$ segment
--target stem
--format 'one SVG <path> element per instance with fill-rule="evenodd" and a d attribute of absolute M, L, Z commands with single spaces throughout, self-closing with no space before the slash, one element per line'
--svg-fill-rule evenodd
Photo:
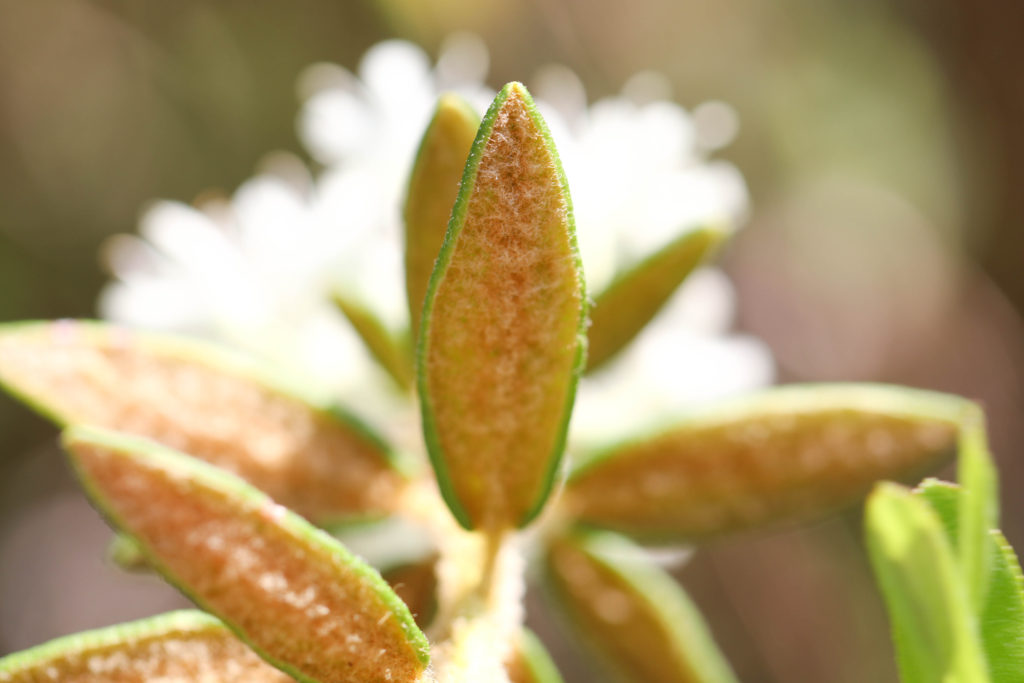
<path fill-rule="evenodd" d="M 435 535 L 440 555 L 437 568 L 438 582 L 438 613 L 427 634 L 431 642 L 434 674 L 440 683 L 509 683 L 504 665 L 510 658 L 523 621 L 522 599 L 525 589 L 524 562 L 516 534 L 506 529 L 489 532 L 468 532 L 457 526 L 434 489 L 421 489 L 405 501 L 403 511 L 427 525 Z"/>

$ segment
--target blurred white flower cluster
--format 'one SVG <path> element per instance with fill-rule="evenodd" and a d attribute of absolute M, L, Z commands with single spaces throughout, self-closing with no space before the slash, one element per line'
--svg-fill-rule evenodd
<path fill-rule="evenodd" d="M 116 278 L 101 295 L 102 316 L 132 326 L 205 336 L 268 358 L 343 397 L 358 397 L 357 410 L 386 429 L 386 413 L 409 403 L 391 387 L 330 297 L 336 291 L 358 301 L 395 332 L 409 326 L 403 283 L 401 209 L 405 187 L 418 143 L 441 92 L 458 92 L 482 113 L 493 95 L 484 83 L 488 66 L 487 50 L 476 38 L 460 35 L 447 41 L 435 66 L 420 48 L 402 41 L 385 41 L 368 50 L 355 75 L 336 65 L 312 66 L 300 80 L 299 132 L 311 155 L 325 168 L 314 177 L 299 160 L 284 154 L 271 157 L 263 172 L 241 186 L 230 200 L 211 201 L 194 207 L 167 201 L 156 202 L 143 216 L 138 236 L 118 236 L 110 242 L 107 258 Z M 747 194 L 742 178 L 732 165 L 707 159 L 707 154 L 730 140 L 735 131 L 735 116 L 725 104 L 707 103 L 691 114 L 667 99 L 667 86 L 654 74 L 639 74 L 627 83 L 621 94 L 589 105 L 581 81 L 565 67 L 549 67 L 528 82 L 549 125 L 569 180 L 588 288 L 592 298 L 620 271 L 689 228 L 710 222 L 737 227 L 747 211 Z M 582 381 L 572 427 L 574 439 L 604 439 L 684 410 L 689 404 L 767 384 L 772 380 L 772 359 L 759 341 L 730 334 L 734 306 L 730 284 L 718 270 L 704 269 L 693 275 L 640 337 L 610 365 Z"/>

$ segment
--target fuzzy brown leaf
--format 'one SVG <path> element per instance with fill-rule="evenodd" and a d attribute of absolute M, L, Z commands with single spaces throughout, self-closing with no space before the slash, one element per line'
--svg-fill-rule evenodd
<path fill-rule="evenodd" d="M 236 473 L 280 503 L 321 524 L 352 516 L 376 516 L 389 512 L 403 479 L 391 466 L 388 449 L 362 425 L 350 417 L 327 408 L 322 402 L 306 398 L 276 377 L 272 377 L 251 362 L 204 344 L 156 335 L 138 333 L 98 323 L 64 321 L 52 323 L 11 324 L 0 327 L 0 382 L 41 412 L 60 424 L 87 423 L 150 438 Z"/>
<path fill-rule="evenodd" d="M 565 500 L 569 514 L 581 522 L 622 531 L 636 537 L 653 540 L 690 540 L 762 526 L 806 519 L 860 500 L 878 479 L 914 479 L 951 456 L 955 452 L 960 419 L 976 408 L 963 398 L 878 385 L 809 385 L 783 388 L 697 416 L 653 436 L 614 447 L 585 462 L 571 475 Z"/>

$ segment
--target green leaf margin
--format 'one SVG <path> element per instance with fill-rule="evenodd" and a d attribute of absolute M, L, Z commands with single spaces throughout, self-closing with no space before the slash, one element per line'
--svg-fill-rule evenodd
<path fill-rule="evenodd" d="M 477 172 L 500 109 L 514 89 L 521 94 L 528 113 L 552 153 L 558 177 L 564 189 L 567 210 L 566 221 L 568 226 L 569 248 L 580 286 L 581 301 L 577 340 L 577 349 L 563 411 L 562 425 L 536 501 L 519 522 L 520 528 L 532 521 L 540 512 L 551 493 L 564 455 L 568 430 L 578 382 L 586 363 L 586 335 L 588 308 L 584 275 L 576 236 L 574 215 L 566 177 L 551 134 L 525 86 L 518 82 L 510 82 L 499 91 L 483 118 L 468 159 L 443 243 L 428 285 L 418 334 L 417 351 L 417 386 L 420 399 L 424 438 L 442 496 L 462 528 L 473 531 L 472 521 L 456 494 L 451 474 L 445 465 L 427 385 L 426 361 L 427 349 L 426 333 L 430 324 L 436 293 L 448 269 L 458 237 L 465 222 L 469 201 L 475 187 Z"/>

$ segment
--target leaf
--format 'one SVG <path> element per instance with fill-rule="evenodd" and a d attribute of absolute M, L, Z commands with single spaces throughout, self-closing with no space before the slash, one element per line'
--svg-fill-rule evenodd
<path fill-rule="evenodd" d="M 982 644 L 988 663 L 992 683 L 1024 683 L 1024 580 L 1019 562 L 1013 550 L 999 531 L 993 530 L 988 533 L 991 562 L 989 569 L 988 588 L 980 618 Z M 963 491 L 956 485 L 928 478 L 914 492 L 931 505 L 941 521 L 951 547 L 959 547 L 959 525 L 958 514 Z"/>
<path fill-rule="evenodd" d="M 551 544 L 546 565 L 551 585 L 574 625 L 596 653 L 626 680 L 650 683 L 712 683 L 737 681 L 727 663 L 719 652 L 698 611 L 674 580 L 652 564 L 640 559 L 641 550 L 623 538 L 608 532 L 580 532 L 556 540 Z"/>
<path fill-rule="evenodd" d="M 370 353 L 378 363 L 388 374 L 401 390 L 411 390 L 413 383 L 413 372 L 411 354 L 407 340 L 393 334 L 370 309 L 336 292 L 333 298 L 334 303 L 346 318 L 363 341 Z"/>
<path fill-rule="evenodd" d="M 68 636 L 0 659 L 0 683 L 37 683 L 43 681 L 59 681 L 63 683 L 137 683 L 141 681 L 159 681 L 163 683 L 191 683 L 195 681 L 244 681 L 256 683 L 286 683 L 292 679 L 260 659 L 215 618 L 198 611 L 179 611 L 140 621 Z"/>
<path fill-rule="evenodd" d="M 360 520 L 325 529 L 351 552 L 379 570 L 386 581 L 409 608 L 420 628 L 424 629 L 434 620 L 438 607 L 438 590 L 437 567 L 440 558 L 436 534 L 423 523 L 423 518 L 397 515 L 377 520 Z M 431 496 L 429 505 L 434 506 L 438 502 Z M 440 514 L 445 515 L 442 507 Z M 444 519 L 450 525 L 452 521 Z"/>
<path fill-rule="evenodd" d="M 611 448 L 583 462 L 570 476 L 564 499 L 568 515 L 584 523 L 614 529 L 643 539 L 672 541 L 697 539 L 762 526 L 812 518 L 860 500 L 877 479 L 914 478 L 951 455 L 955 448 L 958 426 L 968 401 L 953 396 L 880 385 L 844 385 L 799 385 L 772 390 L 698 414 L 652 436 Z"/>
<path fill-rule="evenodd" d="M 418 351 L 418 379 L 426 441 L 444 498 L 462 526 L 494 531 L 527 523 L 539 512 L 550 492 L 565 443 L 565 434 L 584 353 L 585 296 L 566 183 L 548 133 L 526 89 L 512 82 L 498 94 L 479 129 L 427 295 Z"/>
<path fill-rule="evenodd" d="M 432 119 L 422 139 L 411 174 L 404 209 L 405 235 L 405 271 L 407 296 L 412 330 L 417 333 L 429 281 L 442 245 L 465 167 L 480 121 L 479 116 L 468 103 L 459 96 L 445 93 L 439 100 Z"/>
<path fill-rule="evenodd" d="M 523 627 L 520 633 L 519 639 L 516 644 L 513 660 L 506 666 L 510 683 L 565 683 L 549 654 L 542 643 L 533 632 Z"/>
<path fill-rule="evenodd" d="M 1024 679 L 1024 578 L 1018 556 L 1000 531 L 994 530 L 989 533 L 997 548 L 993 558 L 986 603 L 981 616 L 982 639 L 988 661 L 992 683 L 1021 683 Z"/>
<path fill-rule="evenodd" d="M 379 575 L 326 534 L 235 477 L 215 467 L 140 438 L 87 427 L 72 427 L 65 432 L 64 443 L 88 495 L 111 522 L 136 539 L 152 566 L 204 608 L 220 618 L 269 662 L 303 681 L 334 683 L 419 680 L 428 660 L 428 644 L 407 609 Z"/>
<path fill-rule="evenodd" d="M 990 680 L 979 641 L 977 622 L 969 606 L 966 588 L 954 560 L 953 548 L 947 539 L 938 516 L 928 504 L 900 486 L 889 483 L 878 484 L 867 501 L 865 527 L 870 558 L 888 608 L 903 683 L 944 683 L 954 681 L 982 683 Z"/>
<path fill-rule="evenodd" d="M 959 500 L 958 516 L 960 533 L 957 549 L 971 604 L 977 613 L 981 611 L 988 588 L 989 573 L 993 549 L 988 538 L 991 530 L 998 528 L 999 523 L 998 480 L 995 467 L 989 454 L 983 416 L 980 410 L 974 410 L 967 415 L 965 428 L 961 433 L 959 453 L 958 478 L 963 488 Z"/>
<path fill-rule="evenodd" d="M 707 260 L 726 236 L 725 231 L 714 226 L 685 232 L 670 243 L 620 275 L 596 297 L 590 312 L 591 324 L 588 333 L 588 372 L 598 369 L 628 344 L 660 310 L 675 291 L 696 268 Z"/>
<path fill-rule="evenodd" d="M 307 397 L 243 359 L 207 345 L 163 336 L 134 332 L 99 323 L 64 321 L 53 323 L 28 323 L 0 325 L 0 383 L 57 424 L 88 423 L 151 438 L 238 474 L 282 504 L 321 524 L 352 516 L 378 516 L 389 511 L 404 481 L 392 467 L 389 449 L 354 418 Z"/>

